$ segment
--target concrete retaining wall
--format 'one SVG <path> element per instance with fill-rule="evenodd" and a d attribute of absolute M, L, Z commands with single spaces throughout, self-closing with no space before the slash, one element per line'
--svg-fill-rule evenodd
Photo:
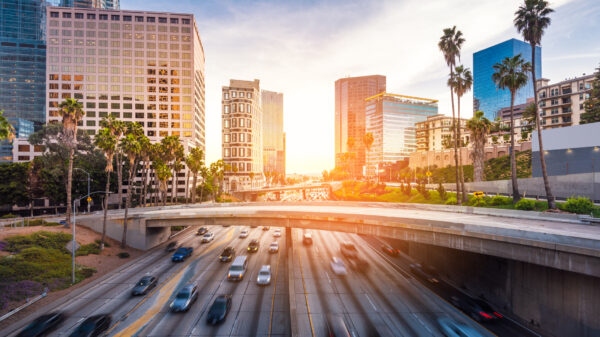
<path fill-rule="evenodd" d="M 137 217 L 130 217 L 128 222 L 127 239 L 127 245 L 134 248 L 142 250 L 147 250 L 152 248 L 167 240 L 171 232 L 170 228 L 146 228 L 146 219 Z M 106 235 L 111 238 L 120 241 L 122 240 L 123 228 L 123 221 L 122 217 L 117 216 L 107 217 Z M 77 220 L 76 226 L 83 226 L 91 229 L 99 233 L 102 233 L 103 222 L 101 217 L 83 217 Z"/>

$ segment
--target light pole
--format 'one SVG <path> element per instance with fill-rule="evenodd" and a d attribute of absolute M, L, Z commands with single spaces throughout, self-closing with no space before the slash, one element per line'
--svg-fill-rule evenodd
<path fill-rule="evenodd" d="M 88 197 L 90 194 L 90 174 L 86 170 L 79 168 L 74 168 L 74 170 L 80 170 L 87 174 L 87 187 Z M 91 205 L 89 201 L 87 203 L 87 210 L 89 214 L 90 212 L 90 207 Z"/>

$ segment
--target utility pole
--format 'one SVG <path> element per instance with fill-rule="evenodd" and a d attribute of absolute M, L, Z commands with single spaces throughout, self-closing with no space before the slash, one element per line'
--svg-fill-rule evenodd
<path fill-rule="evenodd" d="M 90 193 L 90 174 L 86 170 L 79 168 L 74 168 L 74 170 L 80 170 L 87 174 L 87 194 L 89 197 Z M 91 202 L 89 201 L 87 201 L 87 212 L 90 213 Z"/>

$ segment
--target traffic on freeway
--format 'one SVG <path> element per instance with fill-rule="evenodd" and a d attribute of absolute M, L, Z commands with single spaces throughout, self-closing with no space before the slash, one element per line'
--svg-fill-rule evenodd
<path fill-rule="evenodd" d="M 200 229 L 191 228 L 72 298 L 49 306 L 0 332 L 8 336 L 188 336 L 291 336 L 293 331 L 299 336 L 525 336 L 530 334 L 481 300 L 468 298 L 451 289 L 423 266 L 408 260 L 390 243 L 379 238 L 327 231 L 276 228 L 266 225 L 257 228 L 208 226 Z"/>

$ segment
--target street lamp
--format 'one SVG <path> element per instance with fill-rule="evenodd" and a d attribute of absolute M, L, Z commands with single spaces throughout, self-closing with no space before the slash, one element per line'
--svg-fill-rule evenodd
<path fill-rule="evenodd" d="M 80 170 L 87 174 L 87 187 L 88 197 L 90 194 L 90 173 L 85 170 L 81 168 L 74 168 L 74 170 Z M 90 207 L 91 205 L 89 200 L 87 203 L 87 210 L 89 214 L 90 212 Z"/>

